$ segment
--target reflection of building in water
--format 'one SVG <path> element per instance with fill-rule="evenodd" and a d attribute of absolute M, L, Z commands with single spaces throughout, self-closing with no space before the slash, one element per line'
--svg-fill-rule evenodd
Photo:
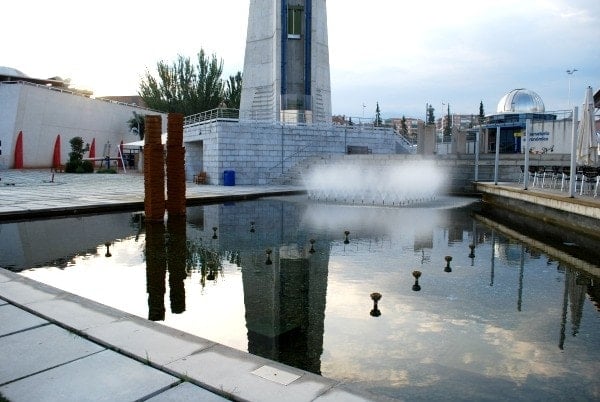
<path fill-rule="evenodd" d="M 273 265 L 265 265 L 264 259 L 258 259 L 253 267 L 245 265 L 243 278 L 246 313 L 246 323 L 248 330 L 248 352 L 282 362 L 315 373 L 320 373 L 320 363 L 323 341 L 328 265 L 328 253 L 308 253 L 308 246 L 300 250 L 297 245 L 287 245 L 275 250 L 272 255 Z"/>
<path fill-rule="evenodd" d="M 76 255 L 97 254 L 97 247 L 107 242 L 111 242 L 116 238 L 124 238 L 135 235 L 138 230 L 138 225 L 135 221 L 140 216 L 130 213 L 117 213 L 113 214 L 72 217 L 48 220 L 27 221 L 11 223 L 3 223 L 0 227 L 0 266 L 18 271 L 32 267 L 48 265 L 65 266 Z"/>

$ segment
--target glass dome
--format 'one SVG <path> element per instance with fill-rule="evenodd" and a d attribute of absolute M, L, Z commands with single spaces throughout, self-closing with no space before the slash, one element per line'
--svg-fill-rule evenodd
<path fill-rule="evenodd" d="M 521 88 L 519 89 L 514 89 L 502 97 L 498 104 L 497 109 L 497 114 L 516 113 L 545 113 L 545 108 L 544 103 L 539 95 L 533 91 Z"/>

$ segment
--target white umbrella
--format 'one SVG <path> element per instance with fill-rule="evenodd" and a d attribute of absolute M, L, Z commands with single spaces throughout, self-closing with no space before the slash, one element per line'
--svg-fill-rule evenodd
<path fill-rule="evenodd" d="M 128 147 L 138 147 L 142 146 L 142 148 L 145 144 L 145 140 L 140 140 L 138 141 L 130 142 L 123 144 L 123 146 Z M 163 133 L 161 136 L 161 141 L 162 145 L 166 145 L 167 141 L 167 133 Z"/>
<path fill-rule="evenodd" d="M 593 138 L 594 134 L 594 106 L 593 102 L 592 87 L 587 87 L 583 110 L 582 119 L 578 129 L 577 156 L 577 163 L 581 165 L 594 165 L 595 163 L 594 158 L 596 142 Z"/>

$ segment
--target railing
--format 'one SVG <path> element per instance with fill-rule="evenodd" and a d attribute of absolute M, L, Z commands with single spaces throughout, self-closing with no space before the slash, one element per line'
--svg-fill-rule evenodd
<path fill-rule="evenodd" d="M 203 123 L 213 121 L 219 120 L 232 121 L 239 121 L 239 109 L 223 108 L 217 108 L 189 116 L 184 117 L 184 126 Z"/>
<path fill-rule="evenodd" d="M 309 158 L 310 157 L 316 157 L 322 154 L 331 155 L 325 152 L 315 144 L 306 144 L 292 154 L 287 156 L 280 162 L 265 171 L 264 176 L 267 184 L 274 179 L 282 177 L 301 161 Z"/>

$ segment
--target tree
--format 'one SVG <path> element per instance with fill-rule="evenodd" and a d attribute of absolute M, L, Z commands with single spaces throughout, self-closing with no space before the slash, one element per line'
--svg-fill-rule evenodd
<path fill-rule="evenodd" d="M 401 121 L 401 132 L 403 136 L 407 137 L 408 135 L 408 130 L 406 118 L 403 114 Z"/>
<path fill-rule="evenodd" d="M 380 108 L 378 102 L 376 103 L 375 126 L 379 127 L 377 126 L 383 126 L 383 121 L 382 121 Z"/>
<path fill-rule="evenodd" d="M 450 105 L 448 104 L 447 114 L 447 118 L 443 130 L 443 136 L 446 137 L 450 137 L 452 131 L 450 109 Z"/>
<path fill-rule="evenodd" d="M 224 96 L 224 101 L 228 108 L 239 109 L 241 100 L 242 82 L 242 74 L 239 70 L 235 76 L 229 76 L 229 78 L 226 82 L 226 86 Z"/>
<path fill-rule="evenodd" d="M 83 158 L 84 150 L 83 145 L 83 141 L 82 137 L 74 137 L 69 141 L 71 146 L 71 151 L 69 154 L 69 160 L 65 166 L 65 172 L 70 173 L 89 173 L 93 172 L 93 164 L 89 161 L 84 161 Z"/>
<path fill-rule="evenodd" d="M 484 123 L 485 121 L 485 116 L 483 103 L 484 102 L 480 101 L 479 110 L 479 123 L 480 125 Z"/>
<path fill-rule="evenodd" d="M 137 114 L 134 110 L 133 113 L 133 117 L 129 120 L 127 121 L 129 128 L 131 132 L 135 132 L 139 136 L 140 140 L 144 140 L 145 122 L 145 115 L 139 114 Z"/>
<path fill-rule="evenodd" d="M 164 61 L 158 61 L 157 66 L 157 78 L 147 70 L 140 84 L 139 94 L 149 108 L 165 112 L 181 113 L 185 115 L 190 115 L 217 108 L 223 100 L 223 91 L 224 85 L 221 77 L 223 69 L 223 60 L 217 60 L 216 55 L 207 56 L 202 48 L 197 56 L 197 64 L 193 65 L 189 57 L 179 55 L 176 61 L 169 65 Z"/>
<path fill-rule="evenodd" d="M 434 111 L 435 110 L 432 105 L 428 105 L 427 108 L 427 119 L 426 124 L 430 125 L 435 124 L 435 120 Z"/>

